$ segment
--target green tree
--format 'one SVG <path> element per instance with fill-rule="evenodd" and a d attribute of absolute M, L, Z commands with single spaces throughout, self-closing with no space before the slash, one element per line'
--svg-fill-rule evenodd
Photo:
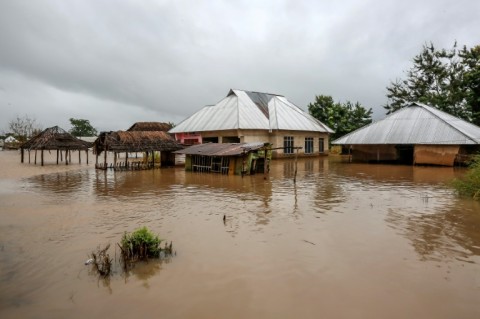
<path fill-rule="evenodd" d="M 97 130 L 90 124 L 89 120 L 84 119 L 80 119 L 70 118 L 70 122 L 72 126 L 72 127 L 69 131 L 72 135 L 77 136 L 96 136 L 97 134 Z"/>
<path fill-rule="evenodd" d="M 309 113 L 314 117 L 331 128 L 336 132 L 332 134 L 332 139 L 336 139 L 357 129 L 371 123 L 372 119 L 371 118 L 372 112 L 371 108 L 368 110 L 358 102 L 354 104 L 348 100 L 346 103 L 335 102 L 331 96 L 321 95 L 315 97 L 315 101 L 309 104 L 308 107 Z"/>
<path fill-rule="evenodd" d="M 479 83 L 480 57 L 480 50 L 478 46 L 472 49 L 467 49 L 465 45 L 462 50 L 458 50 L 456 42 L 450 50 L 443 49 L 437 50 L 431 42 L 429 45 L 424 45 L 421 53 L 413 58 L 413 65 L 406 73 L 406 79 L 396 81 L 387 86 L 387 94 L 388 102 L 384 107 L 388 114 L 395 111 L 411 102 L 419 102 L 434 106 L 441 110 L 479 125 L 480 117 L 480 87 Z"/>

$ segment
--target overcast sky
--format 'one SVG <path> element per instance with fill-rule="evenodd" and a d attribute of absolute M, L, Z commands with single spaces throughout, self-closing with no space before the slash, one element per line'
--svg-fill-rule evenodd
<path fill-rule="evenodd" d="M 226 96 L 230 88 L 280 94 L 305 110 L 317 95 L 331 95 L 335 101 L 359 101 L 363 106 L 374 109 L 374 119 L 384 118 L 385 113 L 382 107 L 386 102 L 386 85 L 398 78 L 403 78 L 414 56 L 420 53 L 423 44 L 431 41 L 439 48 L 451 48 L 454 42 L 471 47 L 480 44 L 480 0 L 333 1 L 250 1 L 110 0 L 0 0 L 0 131 L 8 131 L 8 122 L 18 116 L 29 115 L 45 128 L 57 125 L 67 130 L 71 128 L 69 118 L 88 119 L 97 130 L 124 130 L 137 121 L 179 122 L 206 105 L 214 104 Z"/>

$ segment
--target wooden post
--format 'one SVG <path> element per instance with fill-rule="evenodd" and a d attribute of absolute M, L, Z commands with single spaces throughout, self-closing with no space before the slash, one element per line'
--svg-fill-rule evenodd
<path fill-rule="evenodd" d="M 21 163 L 24 163 L 24 150 L 25 149 L 21 148 Z"/>
<path fill-rule="evenodd" d="M 69 162 L 71 163 L 72 162 L 71 157 L 71 150 L 67 150 L 67 151 L 69 158 Z"/>
<path fill-rule="evenodd" d="M 79 164 L 81 164 L 81 152 L 82 151 L 78 150 Z"/>
<path fill-rule="evenodd" d="M 59 151 L 57 148 L 56 153 L 56 163 L 58 166 L 59 162 Z"/>
<path fill-rule="evenodd" d="M 268 148 L 264 147 L 264 178 L 266 181 L 267 177 L 267 149 Z"/>
<path fill-rule="evenodd" d="M 128 166 L 128 152 L 126 152 L 125 155 L 125 167 L 127 170 Z"/>
<path fill-rule="evenodd" d="M 66 150 L 65 151 L 65 160 L 67 166 L 69 163 L 68 153 L 68 149 Z"/>
<path fill-rule="evenodd" d="M 42 149 L 41 152 L 41 166 L 44 166 L 44 149 Z"/>
<path fill-rule="evenodd" d="M 116 168 L 117 164 L 117 154 L 118 153 L 114 152 L 114 168 Z"/>
<path fill-rule="evenodd" d="M 30 148 L 28 151 L 29 161 L 29 165 L 31 162 L 31 158 L 30 157 L 31 153 L 30 155 Z"/>
<path fill-rule="evenodd" d="M 63 159 L 63 154 L 61 150 L 60 151 L 60 160 L 62 163 Z"/>
<path fill-rule="evenodd" d="M 106 144 L 104 147 L 104 168 L 106 171 L 107 167 L 107 155 Z"/>
<path fill-rule="evenodd" d="M 37 160 L 37 149 L 35 149 L 35 154 L 34 163 L 36 166 Z"/>
<path fill-rule="evenodd" d="M 88 148 L 86 151 L 86 163 L 88 166 L 89 162 L 88 150 Z"/>
<path fill-rule="evenodd" d="M 298 150 L 298 149 L 297 147 L 295 155 L 295 162 L 294 177 L 294 184 L 296 183 L 297 167 Z"/>

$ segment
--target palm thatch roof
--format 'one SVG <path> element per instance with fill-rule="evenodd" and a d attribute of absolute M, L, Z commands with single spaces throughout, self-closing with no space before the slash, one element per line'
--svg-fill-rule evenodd
<path fill-rule="evenodd" d="M 131 126 L 127 131 L 162 131 L 166 132 L 170 130 L 173 126 L 169 123 L 159 122 L 137 122 Z"/>
<path fill-rule="evenodd" d="M 72 135 L 61 128 L 57 126 L 55 126 L 46 129 L 26 142 L 20 146 L 21 149 L 38 150 L 88 150 L 93 144 L 81 140 Z"/>
<path fill-rule="evenodd" d="M 94 143 L 94 153 L 99 154 L 105 150 L 115 152 L 136 152 L 159 151 L 174 151 L 182 149 L 184 147 L 175 141 L 167 132 L 161 131 L 116 131 L 114 132 L 102 132 Z"/>

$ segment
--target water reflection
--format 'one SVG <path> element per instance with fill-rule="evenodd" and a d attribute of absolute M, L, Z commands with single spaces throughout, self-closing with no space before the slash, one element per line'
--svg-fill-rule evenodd
<path fill-rule="evenodd" d="M 480 256 L 480 233 L 477 226 L 480 225 L 480 204 L 470 201 L 464 201 L 460 199 L 449 198 L 449 202 L 441 206 L 436 206 L 434 210 L 425 209 L 420 212 L 415 212 L 399 209 L 390 209 L 386 218 L 386 222 L 388 223 L 402 235 L 409 239 L 415 250 L 423 261 L 441 261 L 454 259 L 458 259 L 467 262 L 474 262 L 471 257 Z"/>

